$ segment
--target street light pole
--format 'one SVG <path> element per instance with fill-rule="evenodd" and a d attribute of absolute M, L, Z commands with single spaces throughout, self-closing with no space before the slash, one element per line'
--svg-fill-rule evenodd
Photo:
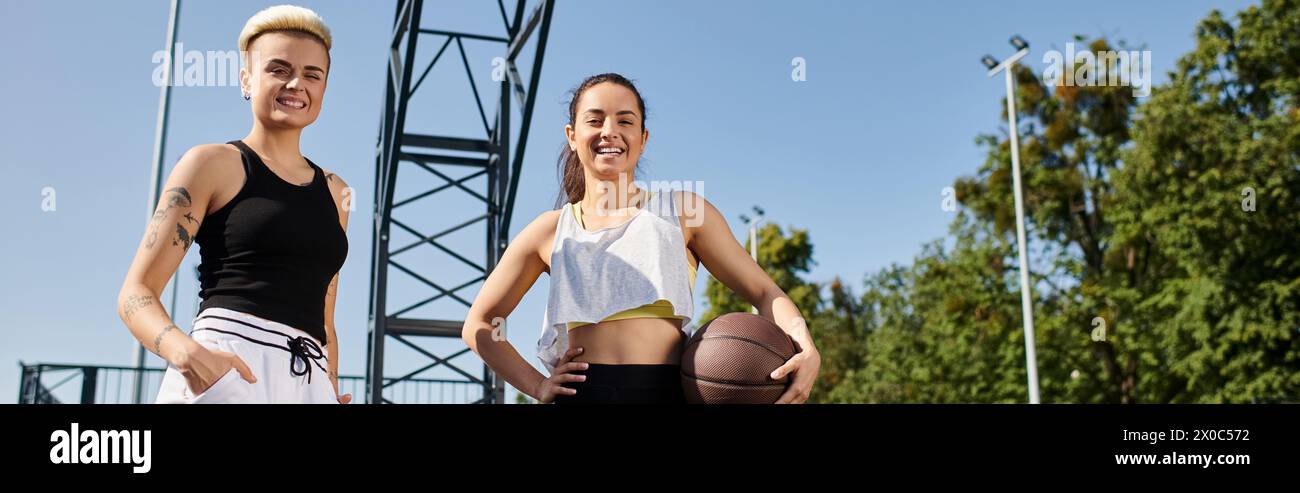
<path fill-rule="evenodd" d="M 1014 78 L 1013 74 L 1015 62 L 1027 55 L 1029 50 L 1028 43 L 1018 36 L 1013 36 L 1010 43 L 1018 49 L 1017 53 L 999 64 L 990 56 L 983 57 L 982 62 L 989 68 L 988 75 L 990 78 L 1000 72 L 1005 72 L 1007 108 L 1012 159 L 1012 169 L 1019 263 L 1019 272 L 1025 340 L 1029 403 L 1036 404 L 1040 403 L 1037 369 L 1031 293 L 1028 267 L 1021 173 L 1019 161 L 1018 130 L 1015 105 Z"/>

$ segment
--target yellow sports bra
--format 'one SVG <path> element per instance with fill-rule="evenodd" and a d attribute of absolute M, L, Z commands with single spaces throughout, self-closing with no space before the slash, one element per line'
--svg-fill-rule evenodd
<path fill-rule="evenodd" d="M 683 318 L 674 314 L 672 303 L 665 299 L 661 299 L 651 303 L 619 312 L 602 319 L 601 322 L 617 320 L 640 318 L 651 318 L 674 319 L 679 320 Z M 687 262 L 690 287 L 692 291 L 695 283 L 697 267 Z M 584 227 L 581 214 L 580 201 L 572 204 L 574 215 L 580 227 Z M 589 322 L 568 322 L 567 331 L 578 327 L 594 324 Z"/>

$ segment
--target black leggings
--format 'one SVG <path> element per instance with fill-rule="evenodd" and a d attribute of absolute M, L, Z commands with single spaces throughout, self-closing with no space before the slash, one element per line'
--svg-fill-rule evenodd
<path fill-rule="evenodd" d="M 559 395 L 553 400 L 557 404 L 685 404 L 680 375 L 680 365 L 658 364 L 589 364 L 588 369 L 571 372 L 573 374 L 587 376 L 586 381 L 566 383 L 562 386 L 577 390 L 576 395 Z"/>

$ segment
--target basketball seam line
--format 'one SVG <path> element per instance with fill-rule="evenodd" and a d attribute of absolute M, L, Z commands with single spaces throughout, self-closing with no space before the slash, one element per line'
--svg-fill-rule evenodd
<path fill-rule="evenodd" d="M 789 360 L 769 345 L 760 343 L 751 339 L 736 336 L 724 335 L 717 335 L 713 336 L 705 335 L 701 337 L 701 341 L 709 339 L 725 339 L 742 341 L 762 348 L 767 350 L 777 357 L 782 359 L 783 362 Z"/>
<path fill-rule="evenodd" d="M 787 385 L 780 383 L 772 383 L 754 384 L 745 382 L 711 379 L 703 377 L 688 375 L 682 372 L 682 376 L 711 383 L 740 386 L 749 388 L 758 387 L 784 388 Z"/>

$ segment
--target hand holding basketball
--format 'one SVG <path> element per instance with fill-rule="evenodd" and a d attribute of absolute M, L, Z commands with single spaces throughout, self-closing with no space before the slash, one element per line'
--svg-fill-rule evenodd
<path fill-rule="evenodd" d="M 820 356 L 811 343 L 805 327 L 794 327 L 802 345 L 771 320 L 748 313 L 728 313 L 714 319 L 698 329 L 687 342 L 682 355 L 682 386 L 688 402 L 707 404 L 752 404 L 797 403 L 807 400 L 820 367 Z M 795 322 L 802 324 L 802 318 Z"/>
<path fill-rule="evenodd" d="M 792 374 L 791 383 L 775 404 L 794 404 L 803 403 L 809 398 L 811 390 L 820 369 L 820 355 L 815 347 L 806 347 L 797 353 L 771 374 L 772 379 L 779 380 Z"/>

